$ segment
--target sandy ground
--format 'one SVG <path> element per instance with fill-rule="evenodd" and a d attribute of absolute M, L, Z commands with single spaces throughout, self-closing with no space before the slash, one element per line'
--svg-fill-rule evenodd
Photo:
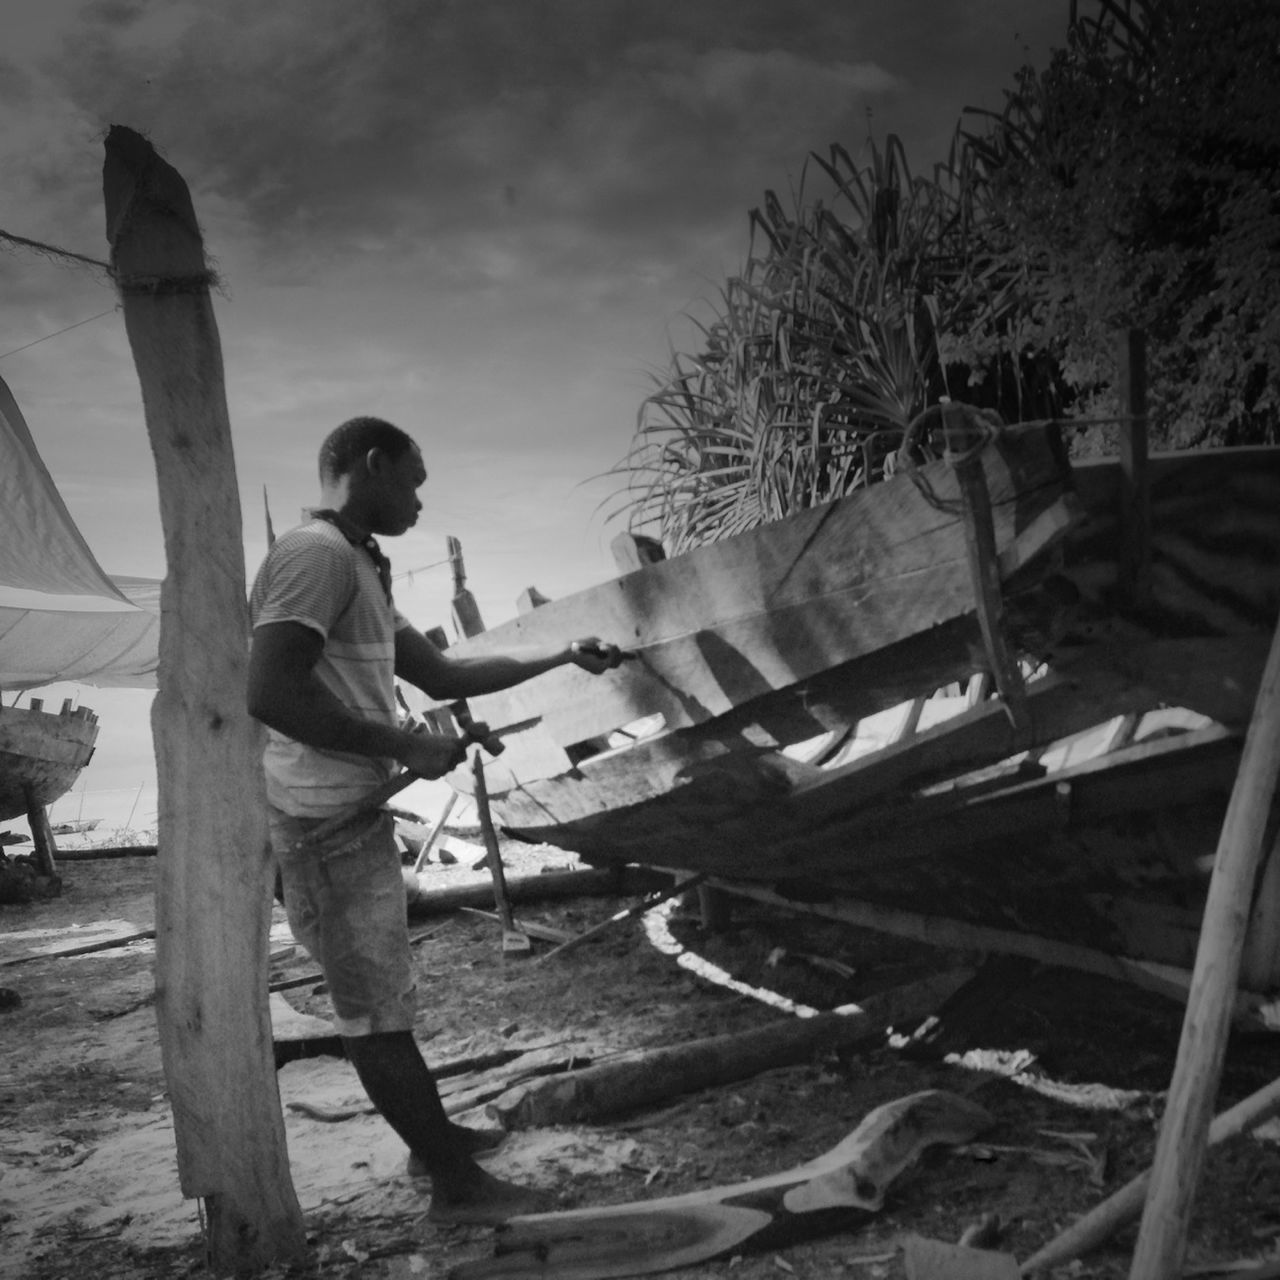
<path fill-rule="evenodd" d="M 731 1183 L 792 1167 L 836 1145 L 875 1105 L 923 1088 L 946 1088 L 976 1098 L 997 1117 L 997 1128 L 969 1150 L 933 1153 L 901 1179 L 880 1217 L 851 1229 L 685 1270 L 683 1276 L 901 1277 L 903 1240 L 913 1233 L 950 1241 L 990 1213 L 1000 1216 L 1000 1245 L 1022 1258 L 1149 1160 L 1181 1022 L 1177 1007 L 1122 987 L 1021 963 L 989 966 L 933 1053 L 911 1058 L 884 1047 L 780 1070 L 586 1125 L 516 1131 L 487 1163 L 494 1173 L 556 1192 L 563 1207 L 624 1202 Z M 181 1197 L 151 1001 L 153 951 L 147 941 L 70 959 L 41 954 L 151 926 L 153 859 L 66 863 L 64 894 L 55 900 L 0 908 L 0 983 L 20 1000 L 0 1011 L 0 1274 L 30 1280 L 73 1275 L 171 1277 L 204 1274 L 198 1205 Z M 495 925 L 456 914 L 414 927 L 432 935 L 416 948 L 424 999 L 416 1035 L 434 1066 L 498 1049 L 590 1058 L 763 1026 L 788 1015 L 683 968 L 634 922 L 546 967 L 502 956 Z M 338 1058 L 292 1060 L 278 1072 L 293 1178 L 313 1249 L 306 1275 L 444 1276 L 452 1264 L 492 1252 L 491 1231 L 436 1228 L 424 1222 L 424 1190 L 403 1175 L 404 1147 L 377 1117 L 367 1113 L 354 1073 Z M 821 1009 L 981 958 L 941 954 L 858 931 L 741 907 L 728 934 L 705 937 L 693 912 L 673 912 L 663 935 L 743 981 Z M 1192 1230 L 1192 1258 L 1199 1263 L 1273 1256 L 1280 1247 L 1280 1147 L 1251 1137 L 1214 1154 Z M 1265 1036 L 1232 1041 L 1220 1103 L 1225 1105 L 1280 1075 L 1280 1044 Z M 617 900 L 582 899 L 520 910 L 523 918 L 578 933 L 618 908 Z M 1125 1276 L 1131 1230 L 1065 1275 Z M 272 939 L 272 978 L 307 974 L 310 964 L 278 920 Z M 1023 1068 L 1021 1084 L 946 1059 L 965 1050 L 997 1051 Z M 512 876 L 570 866 L 568 854 L 506 846 Z M 464 837 L 449 868 L 434 862 L 423 876 L 428 887 L 474 877 Z M 324 990 L 307 984 L 286 993 L 298 1012 L 326 1017 Z M 457 1107 L 482 1078 L 472 1075 L 445 1080 L 446 1104 Z M 1102 1085 L 1103 1111 L 1078 1105 L 1087 1094 L 1029 1085 Z"/>

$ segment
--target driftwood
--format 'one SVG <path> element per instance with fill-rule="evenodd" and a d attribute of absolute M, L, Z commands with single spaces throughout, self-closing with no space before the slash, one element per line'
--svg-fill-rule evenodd
<path fill-rule="evenodd" d="M 187 184 L 139 133 L 112 126 L 105 141 L 104 199 L 112 265 L 137 370 L 157 476 L 168 571 L 162 589 L 158 693 L 151 712 L 159 777 L 159 865 L 157 879 L 157 1011 L 163 1061 L 173 1108 L 180 1183 L 185 1197 L 202 1199 L 209 1261 L 217 1272 L 247 1272 L 306 1256 L 305 1229 L 290 1175 L 265 999 L 271 881 L 260 758 L 261 730 L 246 711 L 248 616 L 240 514 L 217 328 L 209 295 L 210 273 Z"/>
<path fill-rule="evenodd" d="M 515 1218 L 498 1230 L 494 1257 L 461 1264 L 449 1273 L 454 1280 L 545 1280 L 590 1280 L 653 1273 L 702 1262 L 727 1253 L 762 1248 L 781 1238 L 792 1239 L 860 1225 L 880 1210 L 890 1183 L 931 1145 L 968 1143 L 992 1123 L 992 1117 L 975 1103 L 951 1093 L 930 1090 L 890 1102 L 872 1111 L 851 1135 L 825 1155 L 792 1170 L 730 1186 L 645 1202 Z"/>
<path fill-rule="evenodd" d="M 1151 1181 L 1151 1170 L 1147 1169 L 1076 1221 L 1022 1264 L 1021 1273 L 1029 1276 L 1061 1266 L 1098 1246 L 1141 1213 Z M 1280 1078 L 1218 1115 L 1209 1126 L 1207 1145 L 1212 1146 L 1253 1129 L 1280 1112 Z"/>
<path fill-rule="evenodd" d="M 972 976 L 972 971 L 953 971 L 868 998 L 857 1014 L 828 1013 L 805 1019 L 788 1019 L 748 1032 L 707 1038 L 680 1045 L 630 1053 L 580 1071 L 518 1087 L 489 1104 L 488 1113 L 508 1129 L 534 1127 L 603 1118 L 631 1111 L 685 1092 L 748 1078 L 770 1068 L 806 1062 L 817 1053 L 878 1039 L 887 1025 L 918 1022 L 931 1013 Z"/>

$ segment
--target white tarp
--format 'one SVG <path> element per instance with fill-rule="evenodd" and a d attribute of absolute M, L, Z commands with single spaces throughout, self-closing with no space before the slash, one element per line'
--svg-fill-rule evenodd
<path fill-rule="evenodd" d="M 0 378 L 0 690 L 35 688 L 59 681 L 81 681 L 99 686 L 154 687 L 158 656 L 159 584 L 152 579 L 113 579 L 101 568 L 74 522 L 35 447 L 31 434 L 7 386 Z"/>

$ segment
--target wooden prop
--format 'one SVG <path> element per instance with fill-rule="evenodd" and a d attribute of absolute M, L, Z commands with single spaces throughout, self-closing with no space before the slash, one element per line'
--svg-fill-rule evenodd
<path fill-rule="evenodd" d="M 606 920 L 590 928 L 573 938 L 564 942 L 539 960 L 539 964 L 560 956 L 611 930 L 620 924 L 643 915 L 672 897 L 698 887 L 706 878 L 705 874 L 698 874 L 681 880 L 612 915 Z"/>
<path fill-rule="evenodd" d="M 1019 664 L 1006 639 L 1003 621 L 1004 608 L 991 499 L 979 453 L 975 450 L 956 458 L 954 466 L 964 512 L 965 542 L 978 617 L 992 676 L 1001 694 L 1005 711 L 1015 729 L 1024 727 L 1028 721 L 1025 687 Z M 948 422 L 957 411 L 949 407 L 944 410 L 944 422 Z"/>
<path fill-rule="evenodd" d="M 806 1062 L 819 1053 L 880 1040 L 888 1026 L 915 1025 L 934 1012 L 972 977 L 972 970 L 954 970 L 867 997 L 852 1013 L 826 1013 L 807 1018 L 788 1018 L 750 1031 L 626 1054 L 587 1068 L 513 1090 L 490 1105 L 490 1114 L 506 1128 L 526 1128 L 586 1121 L 595 1122 L 699 1089 L 746 1079 L 772 1068 Z"/>
<path fill-rule="evenodd" d="M 1151 1182 L 1152 1170 L 1148 1169 L 1134 1178 L 1046 1244 L 1022 1264 L 1021 1273 L 1028 1276 L 1062 1266 L 1098 1246 L 1141 1213 Z M 1214 1146 L 1257 1127 L 1280 1112 L 1280 1078 L 1217 1116 L 1208 1128 L 1207 1146 Z"/>
<path fill-rule="evenodd" d="M 140 134 L 114 125 L 106 135 L 103 183 L 111 261 L 141 387 L 146 423 L 156 465 L 168 570 L 162 589 L 158 693 L 151 712 L 159 778 L 159 855 L 157 871 L 157 1011 L 163 1060 L 174 1116 L 182 1193 L 202 1199 L 209 1261 L 215 1271 L 242 1273 L 301 1261 L 307 1252 L 302 1216 L 290 1178 L 266 1001 L 271 879 L 261 767 L 261 728 L 246 713 L 248 615 L 240 513 L 217 330 L 208 290 L 211 276 L 187 185 Z"/>
<path fill-rule="evenodd" d="M 955 1094 L 934 1089 L 897 1099 L 873 1110 L 853 1132 L 827 1154 L 795 1169 L 730 1186 L 643 1202 L 519 1217 L 498 1228 L 494 1258 L 462 1263 L 449 1273 L 453 1280 L 597 1280 L 658 1272 L 692 1265 L 729 1253 L 764 1247 L 771 1238 L 793 1239 L 858 1226 L 880 1210 L 891 1183 L 931 1145 L 968 1143 L 994 1122 L 982 1107 Z"/>
<path fill-rule="evenodd" d="M 457 801 L 457 792 L 451 792 L 444 804 L 439 817 L 426 838 L 417 854 L 413 869 L 415 874 L 421 872 L 427 861 L 431 850 L 440 836 L 451 813 Z"/>
<path fill-rule="evenodd" d="M 28 806 L 27 817 L 33 843 L 33 859 L 40 875 L 57 880 L 57 868 L 55 859 L 56 843 L 45 806 L 37 799 L 33 788 L 27 788 Z"/>
<path fill-rule="evenodd" d="M 1122 417 L 1119 436 L 1119 450 L 1121 477 L 1121 526 L 1123 533 L 1120 569 L 1121 607 L 1141 612 L 1149 606 L 1152 592 L 1151 573 L 1152 542 L 1147 420 L 1145 334 L 1140 330 L 1129 330 L 1121 338 L 1117 361 L 1118 387 Z"/>
<path fill-rule="evenodd" d="M 491 816 L 484 778 L 484 769 L 480 751 L 476 750 L 473 760 L 474 797 L 486 851 L 486 862 L 491 875 L 495 903 L 501 926 L 502 939 L 501 946 L 503 955 L 529 955 L 531 948 L 529 936 L 517 929 L 513 917 L 498 840 Z"/>
<path fill-rule="evenodd" d="M 1264 849 L 1264 839 L 1280 765 L 1280 626 L 1275 633 L 1217 849 L 1178 1053 L 1152 1169 L 1152 1181 L 1131 1269 L 1131 1280 L 1158 1280 L 1178 1274 L 1184 1258 L 1188 1220 L 1203 1162 L 1207 1130 L 1221 1071 L 1254 888 Z"/>

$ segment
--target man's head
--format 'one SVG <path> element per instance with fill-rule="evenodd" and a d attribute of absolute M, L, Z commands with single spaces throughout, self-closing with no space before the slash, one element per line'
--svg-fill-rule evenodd
<path fill-rule="evenodd" d="M 357 417 L 343 423 L 325 438 L 319 453 L 319 468 L 324 504 L 337 508 L 357 525 L 376 534 L 394 536 L 404 532 L 415 522 L 422 505 L 415 492 L 427 478 L 419 447 L 407 433 L 390 423 L 374 417 Z"/>

